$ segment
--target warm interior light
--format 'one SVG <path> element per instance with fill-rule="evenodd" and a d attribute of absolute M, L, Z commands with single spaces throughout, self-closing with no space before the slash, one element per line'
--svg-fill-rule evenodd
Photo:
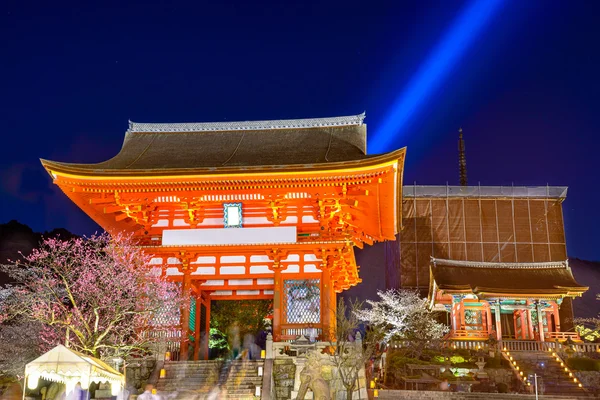
<path fill-rule="evenodd" d="M 375 389 L 374 392 L 374 397 L 377 398 L 379 397 L 378 389 Z"/>
<path fill-rule="evenodd" d="M 165 356 L 164 360 L 166 361 L 170 361 L 171 359 L 171 354 L 170 352 L 167 352 L 166 351 Z"/>
<path fill-rule="evenodd" d="M 266 355 L 266 350 L 261 350 L 261 359 L 265 359 Z"/>
<path fill-rule="evenodd" d="M 84 390 L 88 390 L 89 388 L 89 386 L 90 380 L 88 375 L 82 375 L 80 380 L 81 388 Z"/>
<path fill-rule="evenodd" d="M 37 374 L 32 374 L 28 376 L 27 381 L 27 388 L 30 390 L 35 390 L 37 387 L 39 383 L 39 378 L 41 377 Z"/>
<path fill-rule="evenodd" d="M 120 383 L 116 382 L 112 382 L 111 385 L 111 394 L 112 396 L 116 396 L 119 394 L 121 387 Z"/>
<path fill-rule="evenodd" d="M 158 377 L 162 378 L 165 378 L 166 376 L 166 371 L 165 369 L 161 369 L 160 372 L 160 376 Z"/>
<path fill-rule="evenodd" d="M 263 376 L 263 368 L 264 367 L 260 366 L 258 368 L 258 376 Z"/>
<path fill-rule="evenodd" d="M 255 386 L 255 396 L 260 397 L 261 395 L 261 390 L 260 386 Z"/>
<path fill-rule="evenodd" d="M 375 389 L 375 383 L 372 379 L 372 381 L 370 381 L 370 389 Z"/>

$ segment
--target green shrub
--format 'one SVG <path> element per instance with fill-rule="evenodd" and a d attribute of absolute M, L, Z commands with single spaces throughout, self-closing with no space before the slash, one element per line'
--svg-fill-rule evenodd
<path fill-rule="evenodd" d="M 399 370 L 404 368 L 406 364 L 421 364 L 419 365 L 429 364 L 429 363 L 421 360 L 407 357 L 404 356 L 400 353 L 393 353 L 387 357 L 387 366 L 388 370 Z"/>
<path fill-rule="evenodd" d="M 453 351 L 453 356 L 460 356 L 464 358 L 466 360 L 470 359 L 472 355 L 471 352 L 471 350 L 467 349 L 457 349 Z"/>
<path fill-rule="evenodd" d="M 574 357 L 566 359 L 566 363 L 568 367 L 574 370 L 581 371 L 600 371 L 600 361 L 586 357 Z"/>
<path fill-rule="evenodd" d="M 487 357 L 485 368 L 509 368 L 508 362 L 505 360 L 499 357 L 489 357 L 488 359 Z"/>
<path fill-rule="evenodd" d="M 498 393 L 508 393 L 508 385 L 504 383 L 497 383 L 496 386 Z"/>
<path fill-rule="evenodd" d="M 454 363 L 453 362 L 452 367 L 470 369 L 476 369 L 478 368 L 476 364 L 472 362 L 457 362 L 459 363 Z"/>

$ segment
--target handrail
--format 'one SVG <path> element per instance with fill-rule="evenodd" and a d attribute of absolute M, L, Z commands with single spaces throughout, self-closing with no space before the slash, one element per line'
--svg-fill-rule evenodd
<path fill-rule="evenodd" d="M 529 392 L 532 392 L 531 384 L 527 381 L 527 377 L 525 375 L 524 377 L 524 372 L 520 370 L 520 367 L 516 366 L 516 362 L 510 354 L 510 352 L 505 349 L 503 349 L 500 353 L 504 359 L 508 361 L 511 368 L 518 379 L 521 380 Z"/>

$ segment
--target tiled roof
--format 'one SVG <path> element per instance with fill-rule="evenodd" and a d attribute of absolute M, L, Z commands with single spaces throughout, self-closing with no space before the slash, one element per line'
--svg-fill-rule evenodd
<path fill-rule="evenodd" d="M 284 129 L 291 129 L 314 128 L 362 125 L 365 117 L 365 112 L 359 115 L 336 117 L 299 119 L 277 120 L 251 121 L 215 122 L 191 123 L 139 123 L 130 121 L 128 132 L 141 133 L 146 133 L 166 132 L 170 133 L 185 132 L 202 132 L 225 131 L 263 130 Z"/>
<path fill-rule="evenodd" d="M 578 295 L 586 291 L 588 287 L 583 286 L 576 282 L 568 265 L 567 261 L 559 262 L 517 263 L 495 263 L 436 259 L 432 258 L 430 267 L 431 273 L 431 284 L 439 290 L 450 293 L 455 292 L 469 292 L 481 295 L 504 294 L 527 295 L 533 294 L 559 296 Z"/>

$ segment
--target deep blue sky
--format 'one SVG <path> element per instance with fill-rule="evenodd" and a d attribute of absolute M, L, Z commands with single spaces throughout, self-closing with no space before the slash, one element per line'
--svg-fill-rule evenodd
<path fill-rule="evenodd" d="M 98 162 L 113 156 L 120 148 L 128 119 L 143 122 L 171 122 L 293 118 L 355 114 L 366 110 L 370 148 L 389 150 L 408 145 L 405 183 L 457 184 L 457 128 L 464 127 L 470 184 L 495 185 L 568 185 L 570 193 L 564 205 L 569 255 L 600 261 L 600 162 L 597 155 L 600 142 L 597 134 L 600 106 L 600 1 L 497 0 L 500 4 L 449 69 L 445 69 L 438 83 L 394 132 L 387 131 L 392 108 L 420 74 L 429 58 L 471 1 L 359 2 L 267 2 L 233 1 L 180 3 L 170 2 L 111 3 L 105 2 L 48 2 L 8 1 L 0 2 L 0 127 L 2 134 L 0 165 L 0 222 L 17 219 L 41 231 L 61 226 L 78 233 L 91 233 L 98 227 L 53 186 L 37 158 L 76 162 Z M 478 24 L 478 14 L 462 21 L 461 25 Z"/>

